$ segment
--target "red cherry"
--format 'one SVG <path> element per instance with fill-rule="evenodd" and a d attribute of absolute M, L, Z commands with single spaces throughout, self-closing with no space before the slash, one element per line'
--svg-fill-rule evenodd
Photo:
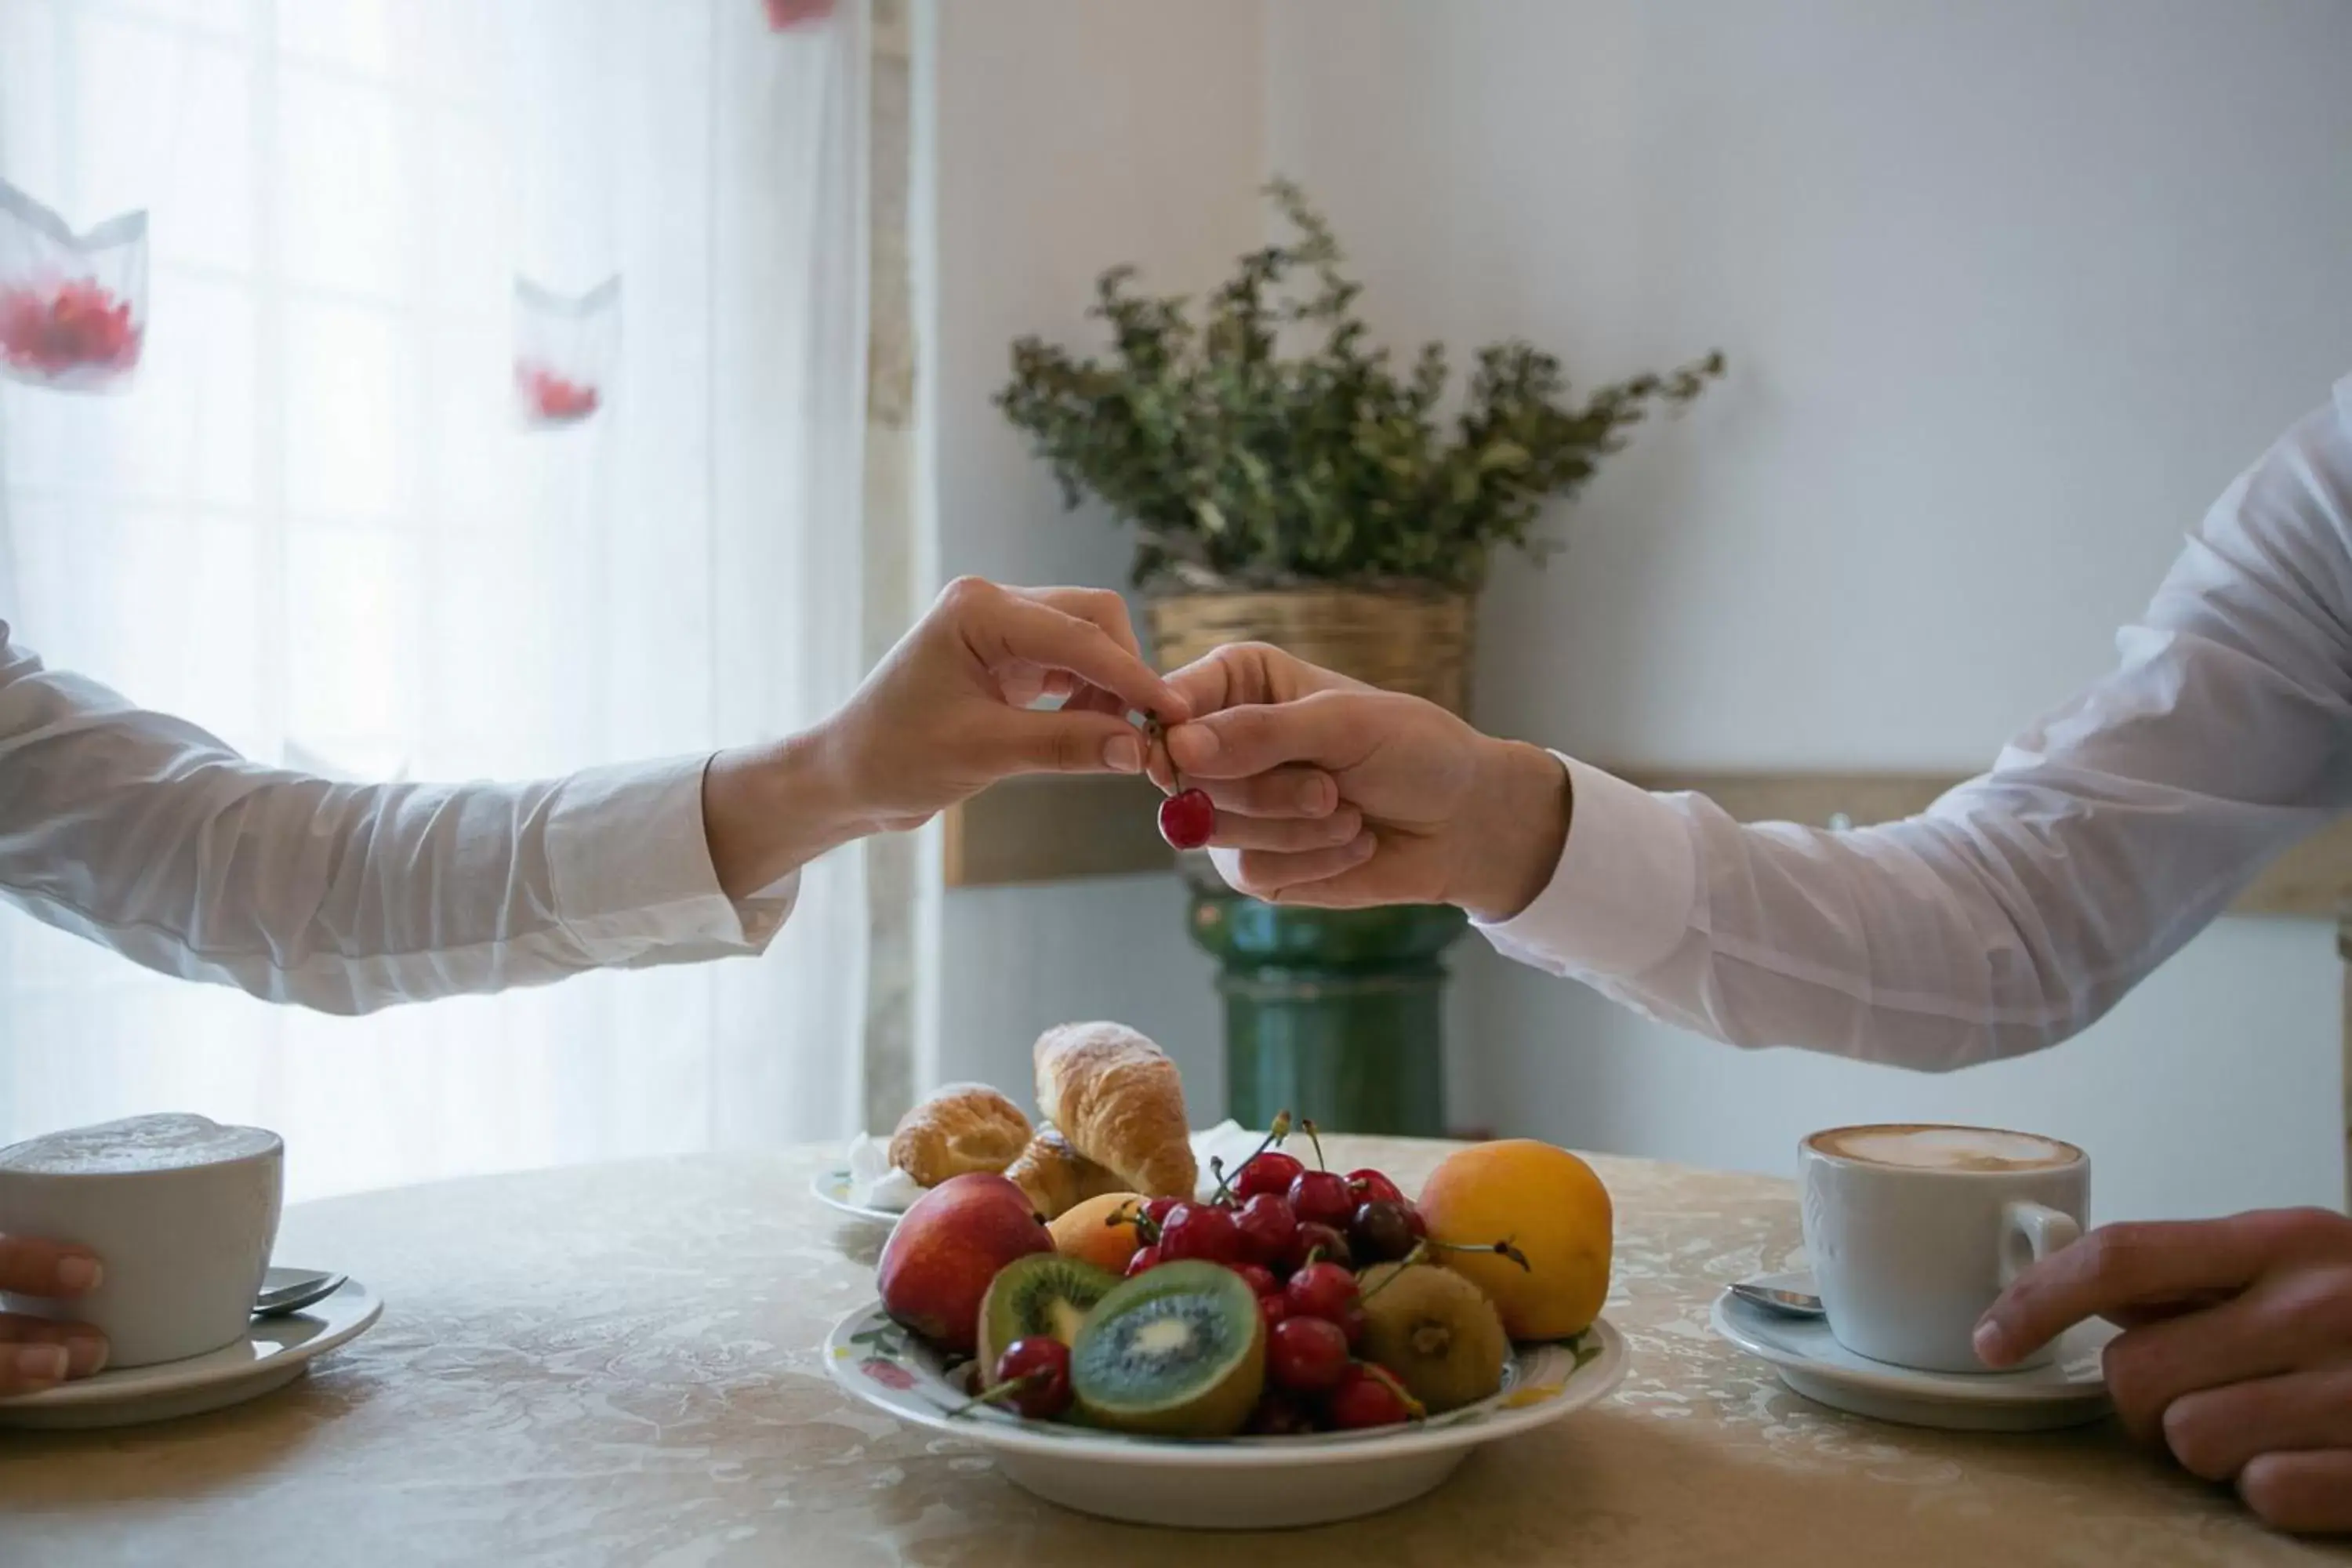
<path fill-rule="evenodd" d="M 1349 1431 L 1405 1422 L 1412 1415 L 1411 1408 L 1394 1384 L 1363 1363 L 1350 1363 L 1327 1400 L 1326 1410 L 1334 1426 Z"/>
<path fill-rule="evenodd" d="M 1344 1179 L 1333 1172 L 1304 1171 L 1293 1180 L 1288 1194 L 1290 1204 L 1300 1222 L 1320 1223 L 1343 1230 L 1349 1224 L 1357 1205 Z"/>
<path fill-rule="evenodd" d="M 1359 1202 L 1381 1200 L 1402 1203 L 1405 1196 L 1390 1177 L 1378 1171 L 1367 1168 L 1349 1173 L 1346 1181 Z"/>
<path fill-rule="evenodd" d="M 1182 1200 L 1174 1197 L 1161 1196 L 1149 1199 L 1143 1206 L 1142 1212 L 1145 1218 L 1155 1227 L 1164 1227 L 1170 1216 Z"/>
<path fill-rule="evenodd" d="M 1156 1266 L 1160 1260 L 1160 1251 L 1157 1245 L 1148 1245 L 1138 1249 L 1130 1258 L 1124 1272 L 1127 1277 L 1135 1277 Z"/>
<path fill-rule="evenodd" d="M 1353 1258 L 1368 1263 L 1402 1259 L 1412 1251 L 1419 1238 L 1403 1204 L 1383 1199 L 1370 1199 L 1359 1205 L 1352 1218 L 1349 1234 Z"/>
<path fill-rule="evenodd" d="M 1181 851 L 1207 846 L 1213 835 L 1216 809 L 1207 793 L 1196 787 L 1189 787 L 1164 800 L 1159 808 L 1158 822 L 1161 837 L 1171 847 Z"/>
<path fill-rule="evenodd" d="M 1360 1345 L 1366 1329 L 1368 1313 L 1360 1304 L 1350 1304 L 1340 1315 L 1338 1323 L 1351 1352 L 1355 1351 Z"/>
<path fill-rule="evenodd" d="M 1294 1271 L 1305 1268 L 1310 1261 L 1318 1259 L 1345 1267 L 1352 1263 L 1352 1252 L 1346 1237 L 1336 1228 L 1321 1223 L 1303 1222 L 1297 1226 L 1288 1250 L 1283 1261 L 1287 1268 Z"/>
<path fill-rule="evenodd" d="M 1235 1220 L 1244 1257 L 1270 1268 L 1285 1261 L 1297 1231 L 1297 1218 L 1286 1198 L 1272 1193 L 1260 1193 L 1245 1202 Z"/>
<path fill-rule="evenodd" d="M 1160 1236 L 1158 1248 L 1162 1260 L 1197 1259 L 1223 1264 L 1243 1262 L 1242 1237 L 1230 1212 L 1208 1205 L 1179 1203 L 1171 1213 Z"/>
<path fill-rule="evenodd" d="M 1297 1394 L 1320 1394 L 1336 1386 L 1349 1368 L 1349 1357 L 1347 1337 L 1336 1324 L 1318 1318 L 1292 1316 L 1273 1327 L 1267 1339 L 1266 1374 L 1278 1387 Z"/>
<path fill-rule="evenodd" d="M 1317 1263 L 1300 1270 L 1286 1282 L 1285 1291 L 1290 1315 L 1323 1319 L 1338 1324 L 1360 1299 L 1357 1278 L 1346 1268 L 1335 1263 Z"/>
<path fill-rule="evenodd" d="M 1306 1169 L 1298 1160 L 1278 1151 L 1268 1150 L 1254 1156 L 1243 1165 L 1233 1182 L 1233 1191 L 1244 1200 L 1265 1194 L 1286 1195 L 1294 1181 Z"/>
<path fill-rule="evenodd" d="M 1281 1291 L 1281 1285 L 1267 1268 L 1253 1263 L 1241 1263 L 1231 1267 L 1250 1285 L 1254 1294 L 1261 1298 Z"/>
<path fill-rule="evenodd" d="M 995 1385 L 1028 1379 L 1024 1387 L 1008 1396 L 1011 1405 L 1030 1419 L 1053 1419 L 1066 1411 L 1071 1401 L 1069 1346 L 1050 1336 L 1034 1336 L 1015 1341 L 1000 1357 L 995 1369 Z"/>
<path fill-rule="evenodd" d="M 1262 1320 L 1268 1331 L 1286 1319 L 1288 1312 L 1286 1299 L 1280 1291 L 1258 1296 L 1257 1303 Z"/>
<path fill-rule="evenodd" d="M 1316 1428 L 1308 1407 L 1277 1392 L 1269 1392 L 1260 1401 L 1245 1430 L 1251 1435 L 1267 1436 L 1302 1436 L 1311 1434 Z"/>

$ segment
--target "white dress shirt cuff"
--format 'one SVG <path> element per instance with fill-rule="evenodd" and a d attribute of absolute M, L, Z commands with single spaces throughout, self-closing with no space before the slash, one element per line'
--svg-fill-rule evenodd
<path fill-rule="evenodd" d="M 1688 822 L 1671 802 L 1563 755 L 1571 788 L 1570 829 L 1550 882 L 1528 908 L 1506 922 L 1473 922 L 1503 954 L 1559 974 L 1630 977 L 1639 975 L 1666 959 L 1681 942 L 1689 926 L 1696 889 L 1696 861 Z"/>
<path fill-rule="evenodd" d="M 621 963 L 673 951 L 758 952 L 765 949 L 792 910 L 800 885 L 797 872 L 739 903 L 725 897 L 711 862 L 702 813 L 702 788 L 708 756 L 588 769 L 565 779 L 551 807 L 546 838 L 554 914 L 596 963 Z"/>

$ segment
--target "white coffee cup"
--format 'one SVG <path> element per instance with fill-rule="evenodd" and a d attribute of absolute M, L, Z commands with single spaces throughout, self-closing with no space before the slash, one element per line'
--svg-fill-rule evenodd
<path fill-rule="evenodd" d="M 2054 1138 L 1996 1129 L 1902 1123 L 1838 1128 L 1812 1133 L 1800 1146 L 1803 1233 L 1831 1331 L 1847 1350 L 1879 1362 L 1945 1373 L 1987 1373 L 1971 1342 L 1977 1321 L 2017 1272 L 2080 1237 L 2088 1212 L 2090 1165 L 2082 1150 Z M 2045 1363 L 2053 1353 L 2046 1348 L 2022 1365 Z"/>
<path fill-rule="evenodd" d="M 282 1201 L 283 1142 L 274 1131 L 218 1124 L 202 1117 L 173 1114 L 141 1117 L 51 1134 L 0 1149 L 0 1232 L 88 1247 L 100 1258 L 103 1276 L 97 1289 L 68 1301 L 0 1293 L 0 1310 L 88 1322 L 108 1335 L 110 1369 L 178 1361 L 221 1349 L 245 1335 L 274 1243 Z"/>

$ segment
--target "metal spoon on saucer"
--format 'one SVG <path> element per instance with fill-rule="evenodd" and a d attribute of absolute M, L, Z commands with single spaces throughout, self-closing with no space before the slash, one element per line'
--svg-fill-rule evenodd
<path fill-rule="evenodd" d="M 1817 1319 L 1826 1315 L 1821 1298 L 1816 1295 L 1745 1281 L 1735 1281 L 1727 1288 L 1735 1296 L 1771 1311 L 1792 1318 Z"/>
<path fill-rule="evenodd" d="M 268 1283 L 257 1295 L 253 1315 L 258 1319 L 289 1315 L 325 1299 L 347 1282 L 347 1275 L 308 1271 Z M 289 1270 L 271 1269 L 273 1275 L 289 1274 Z"/>

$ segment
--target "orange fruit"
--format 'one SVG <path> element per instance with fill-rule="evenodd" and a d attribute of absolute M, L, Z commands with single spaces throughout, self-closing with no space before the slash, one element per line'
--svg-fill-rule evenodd
<path fill-rule="evenodd" d="M 1431 1241 L 1489 1249 L 1473 1252 L 1434 1247 L 1435 1259 L 1468 1278 L 1492 1300 L 1512 1340 L 1552 1340 L 1580 1333 L 1599 1316 L 1608 1290 L 1612 1252 L 1612 1205 L 1607 1191 L 1587 1163 L 1563 1149 L 1531 1140 L 1508 1140 L 1476 1145 L 1448 1155 L 1433 1171 L 1418 1199 Z M 1528 1268 L 1491 1250 L 1494 1242 L 1507 1240 L 1527 1258 Z"/>
<path fill-rule="evenodd" d="M 1063 1255 L 1088 1261 L 1115 1274 L 1121 1273 L 1140 1244 L 1139 1229 L 1133 1221 L 1145 1201 L 1135 1194 L 1109 1194 L 1085 1200 L 1050 1222 L 1048 1226 L 1055 1249 Z"/>

